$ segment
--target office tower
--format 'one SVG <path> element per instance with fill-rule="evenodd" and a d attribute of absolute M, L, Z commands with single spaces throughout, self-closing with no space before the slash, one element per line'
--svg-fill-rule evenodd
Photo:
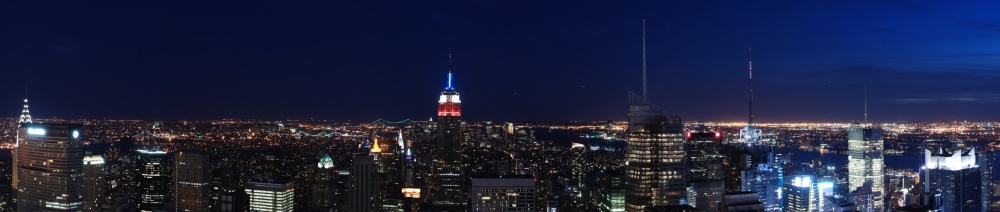
<path fill-rule="evenodd" d="M 470 205 L 472 211 L 535 211 L 536 207 L 535 200 L 536 195 L 535 180 L 529 176 L 497 176 L 486 178 L 472 178 L 472 186 L 470 192 L 471 201 Z"/>
<path fill-rule="evenodd" d="M 16 146 L 16 161 L 14 166 L 18 167 L 16 174 L 18 180 L 14 182 L 17 189 L 17 211 L 81 211 L 83 202 L 81 188 L 83 181 L 82 171 L 84 162 L 84 154 L 81 138 L 80 125 L 58 124 L 41 124 L 24 122 L 20 127 Z"/>
<path fill-rule="evenodd" d="M 680 117 L 673 116 L 669 117 L 665 116 L 661 110 L 653 110 L 646 97 L 645 66 L 645 32 L 643 32 L 643 95 L 630 94 L 629 117 L 629 123 L 627 135 L 626 162 L 627 186 L 625 201 L 627 211 L 641 211 L 646 207 L 660 205 L 670 205 L 679 204 L 681 200 L 686 197 L 685 169 L 683 124 Z M 645 31 L 645 23 L 642 30 Z"/>
<path fill-rule="evenodd" d="M 762 139 L 763 131 L 755 126 L 753 122 L 754 116 L 752 108 L 753 102 L 752 75 L 752 59 L 748 66 L 749 76 L 749 87 L 748 91 L 749 97 L 748 106 L 749 110 L 747 126 L 740 130 L 740 135 L 737 141 L 727 146 L 725 161 L 725 171 L 728 175 L 725 184 L 728 193 L 755 192 L 765 206 L 765 210 L 770 212 L 780 211 L 782 206 L 779 191 L 783 184 L 783 173 L 780 157 L 776 155 L 774 145 L 767 143 Z"/>
<path fill-rule="evenodd" d="M 596 189 L 596 195 L 594 195 L 597 200 L 600 211 L 605 212 L 625 212 L 625 192 L 626 188 L 625 181 L 625 173 L 620 169 L 616 169 L 614 170 L 610 170 L 602 173 L 598 177 L 598 186 Z"/>
<path fill-rule="evenodd" d="M 935 208 L 945 211 L 984 211 L 983 204 L 983 187 L 982 176 L 980 168 L 976 162 L 977 158 L 975 148 L 970 149 L 956 149 L 950 152 L 943 149 L 937 151 L 925 150 L 925 164 L 922 168 L 923 194 L 929 196 L 938 196 L 937 200 L 933 201 Z"/>
<path fill-rule="evenodd" d="M 99 211 L 101 204 L 105 203 L 104 198 L 106 182 L 106 171 L 104 165 L 104 158 L 100 155 L 90 155 L 88 151 L 83 160 L 83 182 L 82 186 L 83 204 L 83 211 Z"/>
<path fill-rule="evenodd" d="M 338 210 L 349 210 L 351 206 L 351 198 L 352 181 L 353 177 L 351 173 L 352 164 L 348 163 L 349 164 L 343 164 L 343 169 L 338 169 L 336 177 L 336 197 L 334 203 L 336 204 L 335 208 Z"/>
<path fill-rule="evenodd" d="M 240 192 L 244 191 L 242 183 L 242 177 L 235 169 L 229 168 L 218 168 L 213 171 L 213 175 L 211 183 L 212 189 L 212 204 L 218 207 L 221 202 L 221 198 L 223 194 L 231 194 L 238 191 Z"/>
<path fill-rule="evenodd" d="M 687 189 L 687 198 L 688 204 L 703 211 L 720 211 L 719 207 L 725 192 L 723 177 L 723 163 L 724 156 L 721 151 L 721 133 L 707 132 L 698 132 L 696 133 L 688 133 L 688 138 L 685 144 L 687 166 L 689 183 Z"/>
<path fill-rule="evenodd" d="M 332 159 L 328 154 L 324 154 L 317 164 L 314 181 L 315 184 L 312 187 L 312 200 L 310 206 L 315 209 L 331 209 L 336 206 L 335 202 L 336 194 L 336 177 L 337 173 Z"/>
<path fill-rule="evenodd" d="M 177 152 L 174 159 L 174 175 L 175 197 L 176 207 L 177 211 L 209 211 L 210 198 L 212 186 L 210 184 L 211 176 L 209 172 L 210 168 L 208 157 L 195 150 L 187 150 L 185 151 Z"/>
<path fill-rule="evenodd" d="M 758 193 L 754 192 L 737 192 L 733 193 L 728 193 L 724 195 L 723 205 L 724 211 L 731 212 L 764 212 L 766 207 L 764 203 L 760 201 L 761 199 Z"/>
<path fill-rule="evenodd" d="M 758 193 L 762 202 L 766 205 L 765 211 L 780 211 L 781 201 L 779 190 L 784 181 L 782 176 L 783 172 L 781 165 L 780 155 L 774 154 L 774 147 L 766 144 L 746 148 L 745 157 L 740 159 L 748 160 L 751 166 L 745 167 L 740 172 L 741 187 L 743 191 L 752 191 Z"/>
<path fill-rule="evenodd" d="M 856 211 L 865 212 L 877 212 L 877 208 L 876 199 L 880 194 L 873 191 L 872 187 L 870 182 L 862 185 L 848 194 L 848 200 L 853 204 Z"/>
<path fill-rule="evenodd" d="M 794 177 L 783 185 L 783 211 L 792 212 L 810 212 L 821 211 L 825 208 L 824 204 L 829 201 L 825 198 L 832 195 L 832 182 L 820 182 L 816 180 L 810 175 L 799 175 Z"/>
<path fill-rule="evenodd" d="M 403 196 L 404 211 L 409 212 L 415 212 L 420 210 L 421 189 L 414 187 L 405 187 L 400 190 Z"/>
<path fill-rule="evenodd" d="M 860 187 L 866 183 L 871 183 L 871 191 L 875 198 L 872 210 L 881 211 L 883 207 L 883 198 L 885 194 L 883 186 L 884 182 L 883 142 L 882 131 L 878 126 L 868 126 L 854 125 L 848 131 L 848 176 L 849 190 L 853 191 Z"/>
<path fill-rule="evenodd" d="M 222 193 L 218 194 L 219 198 L 216 207 L 213 211 L 224 212 L 245 212 L 250 210 L 250 204 L 249 195 L 243 190 L 238 190 L 236 191 L 229 191 Z"/>
<path fill-rule="evenodd" d="M 380 210 L 381 202 L 381 196 L 379 192 L 379 184 L 380 182 L 374 158 L 367 154 L 360 154 L 355 157 L 352 165 L 351 176 L 352 185 L 349 194 L 351 211 L 375 211 Z"/>
<path fill-rule="evenodd" d="M 463 173 L 462 160 L 462 151 L 463 131 L 461 115 L 461 103 L 459 94 L 452 85 L 452 68 L 451 55 L 449 52 L 448 82 L 446 88 L 441 93 L 438 103 L 438 109 L 437 128 L 435 132 L 435 136 L 437 140 L 436 158 L 440 169 L 436 172 L 434 190 L 431 197 L 432 204 L 436 207 L 441 208 L 448 208 L 451 210 L 461 210 L 465 208 L 468 202 L 467 198 L 467 176 Z"/>
<path fill-rule="evenodd" d="M 807 184 L 804 185 L 797 182 L 789 182 L 785 184 L 783 190 L 783 198 L 785 198 L 784 202 L 783 211 L 790 212 L 808 212 L 810 211 L 808 207 L 809 200 L 810 186 Z"/>
<path fill-rule="evenodd" d="M 249 197 L 250 207 L 250 211 L 294 211 L 294 199 L 295 187 L 293 182 L 284 180 L 266 179 L 256 179 L 249 182 L 245 190 L 246 193 Z"/>
<path fill-rule="evenodd" d="M 720 206 L 725 193 L 724 181 L 698 181 L 696 182 L 691 182 L 689 187 L 687 187 L 687 199 L 688 205 L 699 209 L 708 212 L 720 211 L 719 205 Z"/>
<path fill-rule="evenodd" d="M 405 212 L 404 200 L 401 198 L 386 198 L 382 200 L 380 212 Z"/>
<path fill-rule="evenodd" d="M 685 142 L 686 158 L 689 177 L 691 181 L 721 181 L 723 178 L 723 166 L 722 162 L 724 158 L 722 151 L 721 139 L 722 137 L 721 133 L 709 132 L 698 132 L 696 133 L 689 133 L 687 141 Z"/>
<path fill-rule="evenodd" d="M 984 205 L 983 208 L 987 209 L 992 208 L 996 208 L 1000 209 L 1000 197 L 998 197 L 996 175 L 997 160 L 1000 156 L 1000 152 L 996 151 L 992 152 L 979 153 L 977 161 L 982 174 L 983 188 L 983 201 Z"/>
<path fill-rule="evenodd" d="M 633 105 L 630 114 L 630 122 L 626 153 L 627 165 L 627 177 L 626 207 L 628 211 L 640 211 L 647 206 L 679 204 L 681 199 L 686 197 L 686 189 L 684 153 L 683 144 L 683 127 L 680 117 L 667 117 L 658 112 L 649 111 L 647 106 Z"/>
<path fill-rule="evenodd" d="M 137 179 L 137 191 L 138 199 L 137 208 L 141 211 L 152 211 L 161 208 L 170 199 L 170 181 L 171 176 L 169 164 L 169 154 L 164 150 L 156 148 L 148 148 L 144 149 L 139 149 L 136 164 L 139 175 Z"/>

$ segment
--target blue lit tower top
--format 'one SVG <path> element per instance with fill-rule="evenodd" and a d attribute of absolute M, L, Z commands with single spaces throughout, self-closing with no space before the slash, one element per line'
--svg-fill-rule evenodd
<path fill-rule="evenodd" d="M 452 58 L 451 49 L 449 49 L 448 60 L 448 77 L 447 86 L 445 87 L 445 91 L 446 90 L 452 91 L 455 90 L 452 83 L 453 76 L 452 71 L 453 67 Z"/>
<path fill-rule="evenodd" d="M 442 92 L 439 100 L 438 117 L 445 116 L 461 117 L 461 110 L 460 106 L 461 102 L 459 94 L 455 89 L 452 83 L 453 76 L 452 73 L 452 67 L 453 69 L 451 51 L 449 48 L 448 61 L 448 78 L 447 85 Z"/>

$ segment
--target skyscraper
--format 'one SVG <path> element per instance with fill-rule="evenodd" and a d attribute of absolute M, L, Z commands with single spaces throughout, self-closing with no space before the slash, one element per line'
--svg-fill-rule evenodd
<path fill-rule="evenodd" d="M 381 197 L 379 191 L 379 178 L 376 165 L 373 156 L 365 154 L 358 154 L 354 159 L 352 166 L 351 175 L 352 185 L 350 189 L 350 203 L 351 211 L 376 211 L 380 210 L 381 202 Z"/>
<path fill-rule="evenodd" d="M 169 155 L 165 150 L 153 148 L 138 149 L 136 166 L 139 175 L 137 179 L 137 193 L 138 197 L 137 208 L 141 211 L 145 212 L 147 211 L 151 212 L 160 208 L 170 199 L 170 180 L 171 180 Z"/>
<path fill-rule="evenodd" d="M 661 205 L 673 205 L 680 204 L 681 199 L 686 198 L 685 161 L 683 124 L 679 116 L 666 117 L 661 110 L 653 110 L 645 95 L 645 32 L 643 32 L 643 97 L 631 93 L 630 97 L 628 133 L 627 137 L 626 162 L 627 189 L 625 199 L 626 211 L 642 211 L 647 207 Z M 645 23 L 642 30 L 645 31 Z"/>
<path fill-rule="evenodd" d="M 760 199 L 759 202 L 764 203 L 766 211 L 780 211 L 782 206 L 780 195 L 778 191 L 783 183 L 781 163 L 780 159 L 774 152 L 774 146 L 762 143 L 757 144 L 738 142 L 726 146 L 725 168 L 726 172 L 725 184 L 727 193 L 734 193 L 755 192 Z"/>
<path fill-rule="evenodd" d="M 470 192 L 471 201 L 470 206 L 472 211 L 535 211 L 536 207 L 535 202 L 535 179 L 529 176 L 496 176 L 498 177 L 480 178 L 472 178 L 472 186 Z"/>
<path fill-rule="evenodd" d="M 709 212 L 714 211 L 720 211 L 719 207 L 726 191 L 724 186 L 723 175 L 723 163 L 724 155 L 722 154 L 721 133 L 707 132 L 697 132 L 695 133 L 688 133 L 688 137 L 685 143 L 689 184 L 687 191 L 687 198 L 688 204 L 703 211 Z"/>
<path fill-rule="evenodd" d="M 789 182 L 785 183 L 782 188 L 783 202 L 783 211 L 794 211 L 811 212 L 822 211 L 826 208 L 830 208 L 830 203 L 827 198 L 832 196 L 833 183 L 829 181 L 821 181 L 810 175 L 797 175 L 792 177 Z"/>
<path fill-rule="evenodd" d="M 11 185 L 12 189 L 17 190 L 18 188 L 18 166 L 18 151 L 16 150 L 18 146 L 15 142 L 15 151 L 12 152 L 12 181 Z M 24 100 L 24 106 L 21 114 L 19 118 L 19 127 L 23 128 L 25 124 L 29 124 L 33 122 L 32 121 L 29 111 L 28 106 L 28 100 L 26 97 Z M 20 136 L 17 137 L 20 139 Z"/>
<path fill-rule="evenodd" d="M 437 117 L 437 131 L 434 133 L 438 141 L 437 158 L 439 161 L 449 165 L 461 165 L 461 154 L 456 154 L 461 152 L 462 136 L 461 102 L 459 94 L 452 85 L 452 68 L 451 53 L 449 53 L 448 78 L 447 85 L 441 93 L 438 103 Z"/>
<path fill-rule="evenodd" d="M 15 183 L 17 190 L 17 210 L 22 211 L 81 211 L 83 206 L 82 192 L 84 155 L 81 137 L 80 125 L 60 124 L 40 124 L 24 122 L 18 132 L 18 137 L 16 147 L 16 161 L 14 165 L 17 169 Z"/>
<path fill-rule="evenodd" d="M 294 211 L 294 182 L 281 180 L 267 179 L 257 179 L 250 182 L 245 190 L 247 195 L 249 195 L 250 211 Z"/>
<path fill-rule="evenodd" d="M 88 212 L 94 211 L 92 212 L 100 211 L 101 204 L 104 203 L 106 179 L 105 161 L 101 155 L 89 155 L 89 154 L 84 157 L 82 193 L 83 197 L 83 211 Z"/>
<path fill-rule="evenodd" d="M 432 202 L 436 207 L 443 208 L 448 208 L 451 210 L 463 210 L 467 204 L 467 188 L 463 185 L 466 185 L 467 176 L 463 173 L 462 162 L 462 142 L 463 131 L 461 115 L 461 102 L 459 94 L 452 84 L 452 66 L 451 55 L 449 52 L 449 65 L 448 80 L 447 85 L 441 93 L 438 103 L 438 109 L 437 128 L 435 132 L 435 136 L 437 140 L 436 158 L 440 167 L 436 173 L 434 189 L 431 198 Z"/>
<path fill-rule="evenodd" d="M 333 209 L 336 205 L 335 201 L 336 195 L 336 181 L 337 173 L 335 168 L 334 170 L 334 163 L 329 154 L 324 154 L 317 164 L 314 181 L 315 184 L 312 187 L 312 196 L 311 207 L 315 209 Z"/>
<path fill-rule="evenodd" d="M 938 209 L 945 211 L 967 212 L 970 211 L 986 211 L 983 207 L 983 199 L 982 176 L 980 168 L 976 162 L 977 157 L 975 149 L 964 149 L 958 148 L 953 151 L 949 151 L 941 149 L 937 151 L 925 150 L 925 164 L 922 168 L 923 193 L 927 196 L 932 197 L 936 196 L 941 197 L 932 203 Z"/>
<path fill-rule="evenodd" d="M 884 184 L 884 172 L 883 145 L 882 130 L 877 126 L 867 126 L 855 125 L 850 128 L 848 132 L 848 177 L 849 190 L 853 191 L 865 184 L 870 182 L 873 195 L 875 200 L 872 209 L 876 211 L 881 211 L 883 207 L 883 198 L 885 195 L 883 184 Z"/>
<path fill-rule="evenodd" d="M 810 177 L 805 177 L 799 176 L 784 184 L 782 192 L 783 194 L 784 202 L 783 211 L 790 212 L 810 212 L 809 207 L 811 187 L 812 182 Z"/>
<path fill-rule="evenodd" d="M 982 174 L 983 188 L 983 202 L 984 204 L 983 208 L 1000 208 L 1000 198 L 998 195 L 996 188 L 997 187 L 996 174 L 997 160 L 1000 156 L 1000 152 L 994 151 L 992 152 L 987 152 L 978 154 L 977 162 L 980 168 Z"/>
<path fill-rule="evenodd" d="M 625 176 L 621 169 L 616 169 L 612 170 L 609 170 L 598 176 L 598 186 L 595 197 L 596 198 L 601 212 L 621 212 L 625 211 L 624 200 L 626 187 L 625 182 Z"/>
<path fill-rule="evenodd" d="M 175 199 L 177 211 L 208 211 L 209 209 L 211 188 L 210 183 L 211 176 L 209 172 L 209 167 L 207 155 L 203 155 L 199 151 L 191 150 L 176 152 L 174 160 L 174 173 Z"/>

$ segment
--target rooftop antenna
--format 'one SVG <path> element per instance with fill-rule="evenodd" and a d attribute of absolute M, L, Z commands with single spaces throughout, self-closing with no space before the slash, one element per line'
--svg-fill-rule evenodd
<path fill-rule="evenodd" d="M 647 80 L 646 71 L 647 73 L 646 66 L 646 44 L 645 39 L 646 41 L 645 26 L 646 20 L 642 18 L 642 63 L 643 85 L 643 90 L 642 92 L 643 102 L 647 102 Z"/>
<path fill-rule="evenodd" d="M 753 116 L 752 103 L 753 99 L 752 82 L 752 48 L 748 49 L 750 55 L 749 58 L 749 65 L 748 69 L 749 73 L 749 109 L 748 126 L 752 126 L 753 122 Z"/>
<path fill-rule="evenodd" d="M 868 117 L 867 108 L 867 85 L 865 85 L 864 100 L 864 123 L 867 123 L 867 115 Z"/>
<path fill-rule="evenodd" d="M 447 85 L 446 90 L 454 90 L 453 86 L 452 85 L 452 81 L 453 77 L 452 72 L 453 67 L 452 56 L 452 50 L 453 49 L 449 48 L 448 61 L 448 81 Z"/>

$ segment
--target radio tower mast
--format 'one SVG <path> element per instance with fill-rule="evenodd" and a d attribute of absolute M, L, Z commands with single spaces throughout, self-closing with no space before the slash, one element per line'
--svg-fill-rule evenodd
<path fill-rule="evenodd" d="M 752 49 L 753 48 L 749 49 L 750 54 L 749 61 L 749 65 L 748 69 L 749 73 L 749 109 L 748 126 L 752 126 L 753 124 L 753 117 L 754 117 L 752 108 L 753 104 L 753 98 L 752 77 Z"/>

